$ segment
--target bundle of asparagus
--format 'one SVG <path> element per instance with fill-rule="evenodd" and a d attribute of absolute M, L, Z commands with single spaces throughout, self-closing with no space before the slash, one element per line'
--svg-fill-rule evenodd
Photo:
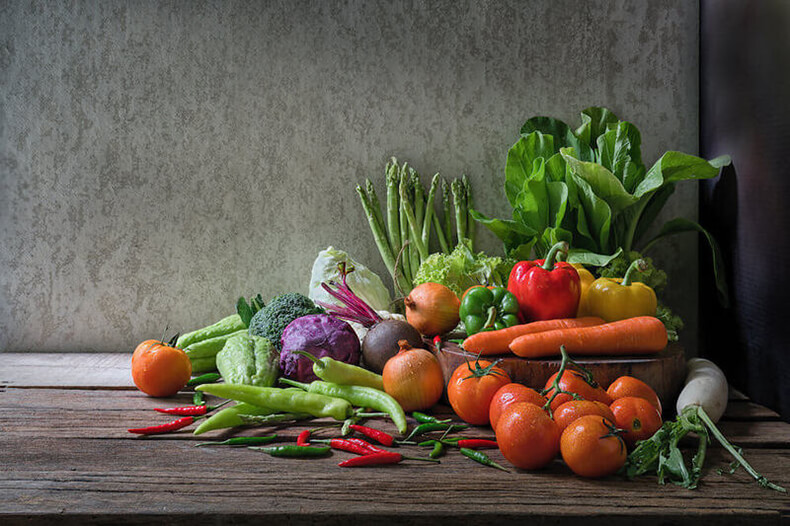
<path fill-rule="evenodd" d="M 364 189 L 359 185 L 355 188 L 359 195 L 373 235 L 383 260 L 395 283 L 396 289 L 405 295 L 413 288 L 412 281 L 420 265 L 430 254 L 432 242 L 431 233 L 436 230 L 436 247 L 448 255 L 461 239 L 469 239 L 474 246 L 475 223 L 469 214 L 472 204 L 471 187 L 466 175 L 449 183 L 437 174 L 433 175 L 427 195 L 418 173 L 405 162 L 399 167 L 397 159 L 393 157 L 385 167 L 387 192 L 386 207 L 386 223 L 373 183 L 368 178 Z M 441 218 L 434 208 L 441 182 Z M 455 220 L 455 240 L 453 236 L 453 216 Z"/>

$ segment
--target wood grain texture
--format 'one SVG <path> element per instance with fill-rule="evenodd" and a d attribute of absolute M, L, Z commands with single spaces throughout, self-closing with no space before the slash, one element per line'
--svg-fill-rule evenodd
<path fill-rule="evenodd" d="M 620 376 L 627 375 L 639 378 L 652 387 L 662 400 L 675 400 L 681 389 L 686 376 L 686 368 L 683 348 L 676 344 L 671 344 L 659 354 L 646 356 L 586 357 L 573 358 L 576 362 L 591 370 L 595 378 L 604 388 Z M 561 359 L 546 359 L 530 360 L 509 354 L 484 357 L 488 360 L 503 359 L 499 365 L 508 373 L 513 381 L 538 389 L 542 388 L 551 375 L 559 370 Z M 465 351 L 452 342 L 447 342 L 436 355 L 442 367 L 446 383 L 457 367 L 464 364 L 467 360 L 474 361 L 475 355 Z"/>
<path fill-rule="evenodd" d="M 152 399 L 135 390 L 96 388 L 18 388 L 12 380 L 0 394 L 0 467 L 0 524 L 146 524 L 159 521 L 177 525 L 278 523 L 301 524 L 356 524 L 360 523 L 415 524 L 459 523 L 470 524 L 573 524 L 583 519 L 586 524 L 782 524 L 790 519 L 790 498 L 758 487 L 741 471 L 732 476 L 719 476 L 715 470 L 730 462 L 722 448 L 711 447 L 702 486 L 693 492 L 672 486 L 658 486 L 653 476 L 629 482 L 618 477 L 587 481 L 572 475 L 560 460 L 537 472 L 514 470 L 509 475 L 480 465 L 451 450 L 440 465 L 412 462 L 396 466 L 344 470 L 335 464 L 352 455 L 336 451 L 330 458 L 306 460 L 277 459 L 245 448 L 194 448 L 198 441 L 224 438 L 233 434 L 260 435 L 276 432 L 283 442 L 292 442 L 300 430 L 335 424 L 327 419 L 290 427 L 245 428 L 238 432 L 216 431 L 195 438 L 189 430 L 156 437 L 134 437 L 126 429 L 170 420 L 151 409 L 191 403 L 191 393 L 185 392 L 170 398 Z M 790 425 L 771 418 L 764 408 L 746 401 L 733 401 L 721 424 L 722 431 L 744 450 L 754 467 L 779 484 L 790 487 Z M 472 427 L 461 434 L 472 437 L 493 437 L 490 427 Z M 372 426 L 394 433 L 394 426 L 383 418 L 369 421 Z M 508 465 L 497 450 L 488 452 L 495 461 Z M 426 456 L 427 451 L 411 446 L 407 453 Z M 337 433 L 337 426 L 318 432 L 326 437 Z M 436 415 L 450 414 L 450 407 L 437 406 Z"/>

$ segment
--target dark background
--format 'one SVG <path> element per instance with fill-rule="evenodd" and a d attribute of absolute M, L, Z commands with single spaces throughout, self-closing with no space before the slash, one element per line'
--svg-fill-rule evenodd
<path fill-rule="evenodd" d="M 720 364 L 733 386 L 743 391 L 755 401 L 778 411 L 790 422 L 790 310 L 788 306 L 790 287 L 790 212 L 787 198 L 790 193 L 790 103 L 790 2 L 780 0 L 752 2 L 737 0 L 703 0 L 700 5 L 700 94 L 701 156 L 709 158 L 728 153 L 734 162 L 717 179 L 703 182 L 700 191 L 700 220 L 715 236 L 720 243 L 729 273 L 730 306 L 726 308 L 716 302 L 713 282 L 708 275 L 710 251 L 700 245 L 700 354 Z"/>

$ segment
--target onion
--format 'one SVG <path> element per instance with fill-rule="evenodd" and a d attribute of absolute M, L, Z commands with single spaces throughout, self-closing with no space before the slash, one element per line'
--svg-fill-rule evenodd
<path fill-rule="evenodd" d="M 460 319 L 459 315 L 460 301 L 454 292 L 444 285 L 429 282 L 416 286 L 404 300 L 407 321 L 423 335 L 432 336 L 440 335 L 450 331 L 458 325 Z"/>
<path fill-rule="evenodd" d="M 397 400 L 405 411 L 425 410 L 436 404 L 441 396 L 444 388 L 444 381 L 441 366 L 432 353 L 424 349 L 413 349 L 406 340 L 399 341 L 400 351 L 386 362 L 382 375 L 385 392 Z"/>

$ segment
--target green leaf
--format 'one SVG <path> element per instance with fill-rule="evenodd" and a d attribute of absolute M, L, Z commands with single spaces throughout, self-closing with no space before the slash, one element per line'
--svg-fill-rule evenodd
<path fill-rule="evenodd" d="M 618 248 L 617 251 L 610 255 L 598 254 L 587 250 L 576 248 L 569 249 L 567 260 L 570 263 L 580 263 L 587 266 L 602 267 L 608 265 L 613 260 L 622 254 L 622 248 Z"/>
<path fill-rule="evenodd" d="M 505 191 L 511 206 L 516 207 L 518 195 L 524 188 L 524 184 L 532 172 L 535 160 L 539 158 L 549 159 L 555 153 L 554 140 L 551 135 L 545 135 L 537 131 L 519 139 L 508 151 L 505 170 Z"/>
<path fill-rule="evenodd" d="M 599 136 L 597 141 L 598 149 L 598 162 L 612 172 L 623 184 L 627 191 L 631 192 L 645 175 L 645 169 L 641 159 L 641 136 L 637 128 L 629 122 L 622 121 L 618 123 L 616 127 Z"/>
<path fill-rule="evenodd" d="M 612 219 L 612 211 L 608 204 L 602 199 L 598 197 L 586 181 L 574 173 L 569 173 L 568 186 L 574 186 L 574 194 L 577 200 L 577 213 L 585 215 L 584 219 L 591 237 L 597 244 L 597 250 L 601 252 L 607 252 L 609 244 L 609 237 Z"/>
<path fill-rule="evenodd" d="M 637 199 L 626 191 L 621 182 L 607 169 L 603 166 L 595 163 L 580 161 L 567 154 L 565 149 L 559 150 L 563 155 L 570 171 L 574 174 L 585 180 L 591 187 L 595 194 L 606 202 L 611 208 L 612 213 L 616 214 L 636 202 Z"/>
<path fill-rule="evenodd" d="M 556 153 L 545 162 L 546 177 L 551 181 L 564 182 L 566 178 L 567 168 L 564 158 L 561 153 Z"/>
<path fill-rule="evenodd" d="M 240 297 L 237 301 L 236 308 L 237 313 L 245 327 L 249 327 L 250 320 L 252 319 L 254 313 L 244 297 Z"/>
<path fill-rule="evenodd" d="M 580 140 L 574 133 L 567 124 L 560 120 L 549 117 L 532 117 L 525 122 L 521 129 L 522 137 L 537 131 L 545 135 L 551 135 L 554 139 L 554 144 L 555 152 L 562 147 L 572 147 L 576 149 L 579 158 L 586 161 L 593 161 L 595 156 L 588 143 Z"/>
<path fill-rule="evenodd" d="M 500 219 L 490 218 L 479 212 L 473 209 L 468 212 L 475 221 L 485 226 L 504 243 L 506 253 L 518 249 L 521 245 L 528 244 L 530 249 L 534 243 L 534 239 L 538 232 L 516 221 Z"/>
<path fill-rule="evenodd" d="M 696 231 L 704 235 L 709 243 L 712 253 L 712 262 L 714 275 L 719 301 L 725 307 L 729 305 L 728 292 L 725 269 L 722 255 L 718 244 L 709 232 L 696 222 L 683 218 L 676 218 L 665 223 L 658 234 L 649 242 L 645 246 L 643 251 L 647 252 L 652 245 L 660 239 L 666 236 L 686 232 Z"/>
<path fill-rule="evenodd" d="M 633 192 L 636 197 L 640 197 L 666 184 L 684 180 L 712 178 L 718 175 L 720 168 L 730 164 L 730 156 L 722 156 L 708 161 L 699 157 L 675 151 L 668 151 L 648 170 L 646 175 Z"/>
<path fill-rule="evenodd" d="M 549 226 L 549 196 L 545 178 L 545 164 L 543 158 L 535 159 L 534 166 L 514 204 L 514 218 L 539 233 Z"/>
<path fill-rule="evenodd" d="M 575 134 L 581 141 L 587 143 L 592 149 L 597 143 L 598 137 L 607 131 L 610 125 L 616 124 L 619 120 L 616 115 L 607 109 L 600 107 L 589 107 L 581 112 L 581 116 L 582 124 L 576 129 Z"/>
<path fill-rule="evenodd" d="M 621 213 L 621 216 L 627 215 L 628 211 L 640 206 L 642 199 L 648 200 L 638 219 L 638 221 L 632 241 L 632 247 L 639 246 L 639 242 L 653 223 L 660 212 L 670 197 L 675 191 L 676 185 L 674 183 L 665 185 L 653 194 L 643 196 L 637 204 Z"/>

